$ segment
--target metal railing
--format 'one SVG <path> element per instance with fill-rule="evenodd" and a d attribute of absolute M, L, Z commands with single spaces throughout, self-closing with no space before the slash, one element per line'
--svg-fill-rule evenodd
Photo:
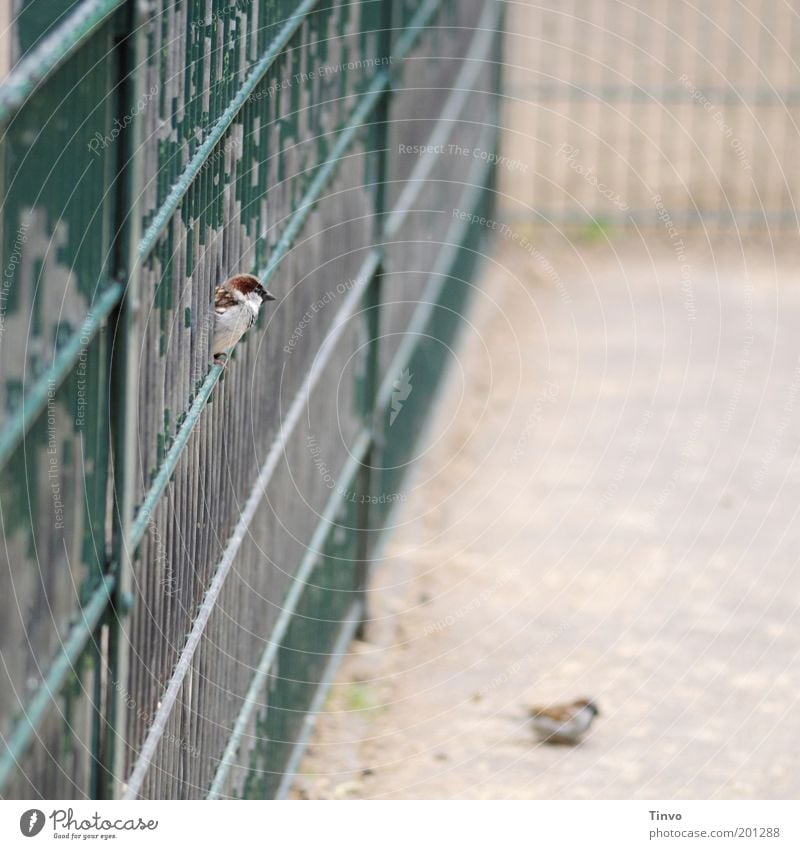
<path fill-rule="evenodd" d="M 472 223 L 490 210 L 494 175 L 491 159 L 437 154 L 449 139 L 486 153 L 496 150 L 500 3 L 493 0 L 318 2 L 247 0 L 141 4 L 85 0 L 62 21 L 38 1 L 16 22 L 14 56 L 22 56 L 0 89 L 4 173 L 2 225 L 8 274 L 1 304 L 0 518 L 5 542 L 0 584 L 10 609 L 0 633 L 0 792 L 7 797 L 271 797 L 285 794 L 337 661 L 364 616 L 364 587 L 377 540 L 390 526 L 392 508 L 403 499 L 403 475 L 441 379 L 486 229 Z M 226 369 L 211 364 L 214 286 L 232 272 L 253 270 L 280 298 L 238 346 Z M 413 375 L 398 415 L 396 386 Z"/>

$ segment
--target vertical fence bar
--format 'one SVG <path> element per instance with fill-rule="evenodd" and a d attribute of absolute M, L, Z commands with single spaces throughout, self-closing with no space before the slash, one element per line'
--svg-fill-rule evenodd
<path fill-rule="evenodd" d="M 730 30 L 738 4 L 733 0 L 725 5 L 725 11 L 719 23 L 720 31 L 713 44 L 719 43 L 719 59 L 715 63 L 723 69 L 723 73 L 719 90 L 720 94 L 715 97 L 714 110 L 725 110 L 725 104 L 729 96 L 739 88 L 732 82 L 738 75 L 734 73 L 741 63 L 741 51 L 738 44 L 732 40 Z M 716 131 L 710 115 L 704 115 L 705 125 L 710 128 L 708 134 L 716 137 L 712 142 L 714 153 L 711 161 L 712 175 L 716 183 L 713 189 L 715 201 L 712 213 L 716 213 L 708 228 L 718 237 L 724 233 L 727 216 L 726 211 L 728 204 L 724 176 L 727 169 L 725 159 L 726 143 L 723 132 Z"/>
<path fill-rule="evenodd" d="M 727 124 L 731 113 L 731 104 L 739 91 L 742 79 L 740 69 L 744 67 L 744 56 L 749 33 L 743 33 L 741 43 L 732 26 L 738 7 L 738 3 L 730 7 L 722 23 L 721 49 L 724 57 L 725 74 L 721 81 L 720 94 L 714 98 L 716 110 Z M 736 226 L 736 213 L 731 204 L 731 192 L 728 180 L 730 176 L 730 167 L 728 155 L 728 144 L 724 132 L 715 128 L 709 117 L 709 125 L 716 138 L 714 144 L 717 154 L 717 163 L 714 174 L 718 187 L 718 197 L 716 215 L 717 221 L 713 224 L 715 234 L 719 236 L 725 232 L 726 224 Z"/>
<path fill-rule="evenodd" d="M 785 74 L 781 78 L 780 92 L 783 92 L 781 116 L 783 130 L 780 145 L 781 155 L 788 155 L 798 140 L 798 129 L 795 117 L 797 113 L 797 94 L 790 91 L 794 76 L 791 66 L 785 63 Z M 782 176 L 778 198 L 779 226 L 798 229 L 800 225 L 794 192 L 799 185 L 795 168 L 790 168 Z M 787 10 L 788 19 L 784 28 L 786 49 L 789 55 L 797 55 L 800 45 L 798 41 L 798 13 L 790 7 Z"/>
<path fill-rule="evenodd" d="M 685 164 L 684 181 L 686 185 L 690 212 L 698 209 L 698 201 L 702 203 L 703 182 L 705 171 L 704 164 L 697 151 L 697 142 L 698 109 L 680 80 L 681 75 L 687 74 L 693 85 L 699 84 L 704 59 L 696 45 L 690 43 L 687 48 L 685 65 L 675 69 L 677 76 L 673 82 L 681 102 L 677 110 L 679 115 L 685 116 L 682 122 L 682 142 L 677 148 Z M 704 30 L 708 37 L 710 30 L 709 22 L 698 13 L 696 9 L 692 9 L 692 16 L 695 26 Z M 698 190 L 701 196 L 698 200 Z"/>
<path fill-rule="evenodd" d="M 775 146 L 778 138 L 775 119 L 779 111 L 772 97 L 775 80 L 775 65 L 771 60 L 776 52 L 772 40 L 773 24 L 770 14 L 779 5 L 762 0 L 756 10 L 758 20 L 754 35 L 754 55 L 749 58 L 753 65 L 754 91 L 764 90 L 766 96 L 763 101 L 752 105 L 738 101 L 732 111 L 739 121 L 732 117 L 726 122 L 733 126 L 734 137 L 729 152 L 731 163 L 738 173 L 733 182 L 740 189 L 733 198 L 736 208 L 749 206 L 746 220 L 738 225 L 750 231 L 756 227 L 770 228 L 772 210 L 778 208 L 771 185 L 779 178 L 781 152 Z M 739 149 L 744 149 L 746 157 L 752 162 L 755 145 L 763 146 L 765 150 L 763 157 L 770 165 L 764 169 L 764 179 L 750 168 L 746 169 L 737 154 Z M 747 204 L 747 196 L 753 199 Z"/>
<path fill-rule="evenodd" d="M 574 35 L 578 10 L 577 0 L 564 0 L 554 8 L 557 22 L 557 34 L 555 44 L 551 45 L 557 61 L 557 84 L 562 90 L 561 100 L 557 107 L 561 109 L 558 121 L 552 121 L 561 130 L 561 134 L 555 138 L 544 173 L 550 169 L 562 144 L 580 145 L 581 133 L 580 128 L 576 128 L 575 114 L 581 108 L 576 102 L 574 86 L 576 64 L 574 54 L 576 47 Z M 558 200 L 555 207 L 562 218 L 569 215 L 573 204 L 569 196 L 571 174 L 565 163 L 561 163 L 562 173 L 567 175 L 566 182 L 558 187 Z M 596 154 L 598 144 L 593 144 L 591 153 Z M 582 195 L 583 189 L 581 184 L 575 191 Z M 561 85 L 562 81 L 567 81 L 566 85 Z"/>
<path fill-rule="evenodd" d="M 585 74 L 581 77 L 581 85 L 591 75 L 597 74 L 601 82 L 600 86 L 598 132 L 592 140 L 592 146 L 596 152 L 598 178 L 612 187 L 612 191 L 621 197 L 626 198 L 625 182 L 627 169 L 623 151 L 616 137 L 610 139 L 604 138 L 603 128 L 614 119 L 618 124 L 620 132 L 624 132 L 628 115 L 631 110 L 631 102 L 623 103 L 611 94 L 623 74 L 624 66 L 617 57 L 614 47 L 626 34 L 626 20 L 616 7 L 612 9 L 606 4 L 604 9 L 589 60 L 584 63 Z M 613 217 L 611 209 L 606 209 L 600 217 L 600 228 L 605 227 L 605 220 Z M 591 37 L 592 29 L 586 28 L 587 35 Z M 586 94 L 580 92 L 582 102 Z M 587 99 L 587 112 L 590 103 Z"/>
<path fill-rule="evenodd" d="M 364 411 L 372 436 L 369 448 L 358 472 L 358 489 L 362 496 L 358 511 L 358 528 L 356 588 L 361 614 L 361 621 L 356 635 L 362 639 L 367 618 L 366 598 L 372 549 L 373 521 L 376 514 L 369 502 L 377 476 L 374 471 L 374 464 L 379 453 L 376 449 L 375 439 L 383 431 L 376 423 L 379 361 L 380 357 L 380 324 L 383 272 L 383 257 L 364 294 L 363 305 L 367 336 L 366 369 L 364 384 Z M 391 85 L 386 87 L 375 110 L 371 131 L 371 156 L 373 160 L 374 188 L 374 204 L 372 226 L 373 244 L 379 244 L 383 239 L 387 209 L 386 192 L 388 169 L 388 130 L 393 89 Z M 392 44 L 393 0 L 382 0 L 379 12 L 379 56 L 391 58 Z"/>
<path fill-rule="evenodd" d="M 120 143 L 116 177 L 119 187 L 115 226 L 115 277 L 125 283 L 125 293 L 115 316 L 110 372 L 113 455 L 112 562 L 117 573 L 108 622 L 108 662 L 104 732 L 101 753 L 103 779 L 97 789 L 99 797 L 118 798 L 124 773 L 125 713 L 126 700 L 119 696 L 127 691 L 127 640 L 125 622 L 131 603 L 131 563 L 133 555 L 130 543 L 135 504 L 134 479 L 138 386 L 138 355 L 132 347 L 136 317 L 140 308 L 139 266 L 138 243 L 141 235 L 140 194 L 143 190 L 141 182 L 141 118 L 137 116 Z M 121 22 L 119 81 L 119 104 L 125 115 L 140 98 L 144 66 L 141 3 L 127 2 Z"/>

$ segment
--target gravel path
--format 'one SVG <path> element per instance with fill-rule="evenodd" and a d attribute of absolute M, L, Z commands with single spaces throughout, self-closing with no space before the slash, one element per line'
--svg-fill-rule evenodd
<path fill-rule="evenodd" d="M 800 293 L 795 256 L 762 247 L 681 242 L 661 231 L 644 240 L 534 242 L 535 251 L 501 238 L 484 280 L 426 452 L 409 486 L 408 499 L 373 583 L 368 641 L 353 645 L 317 726 L 294 793 L 307 798 L 797 798 L 800 788 L 796 760 L 800 682 L 797 672 L 800 528 Z M 602 713 L 585 742 L 576 748 L 538 746 L 524 722 L 522 706 L 583 696 L 595 698 Z"/>

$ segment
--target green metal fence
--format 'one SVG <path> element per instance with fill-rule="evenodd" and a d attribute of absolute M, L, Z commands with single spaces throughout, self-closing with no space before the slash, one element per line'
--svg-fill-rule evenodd
<path fill-rule="evenodd" d="M 268 798 L 285 794 L 336 661 L 365 617 L 363 592 L 377 543 L 404 497 L 404 478 L 448 360 L 487 229 L 477 222 L 491 213 L 492 153 L 496 148 L 500 2 L 493 0 L 282 2 L 278 0 L 87 0 L 62 4 L 26 0 L 2 46 L 13 69 L 0 89 L 3 266 L 0 296 L 0 520 L 2 524 L 0 650 L 0 792 L 5 797 Z M 238 270 L 256 272 L 279 299 L 237 347 L 226 369 L 210 364 L 214 285 Z"/>

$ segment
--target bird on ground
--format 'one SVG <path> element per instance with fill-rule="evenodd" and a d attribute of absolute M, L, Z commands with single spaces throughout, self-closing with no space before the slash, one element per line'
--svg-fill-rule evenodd
<path fill-rule="evenodd" d="M 239 274 L 233 276 L 215 288 L 215 321 L 212 348 L 215 364 L 224 365 L 231 350 L 244 334 L 256 321 L 263 303 L 275 300 L 275 296 L 265 289 L 257 277 L 251 274 Z"/>
<path fill-rule="evenodd" d="M 547 707 L 533 706 L 529 708 L 531 723 L 536 733 L 543 742 L 554 744 L 564 744 L 573 745 L 578 744 L 588 730 L 599 711 L 595 703 L 589 699 L 581 698 L 568 704 L 548 706 Z"/>

